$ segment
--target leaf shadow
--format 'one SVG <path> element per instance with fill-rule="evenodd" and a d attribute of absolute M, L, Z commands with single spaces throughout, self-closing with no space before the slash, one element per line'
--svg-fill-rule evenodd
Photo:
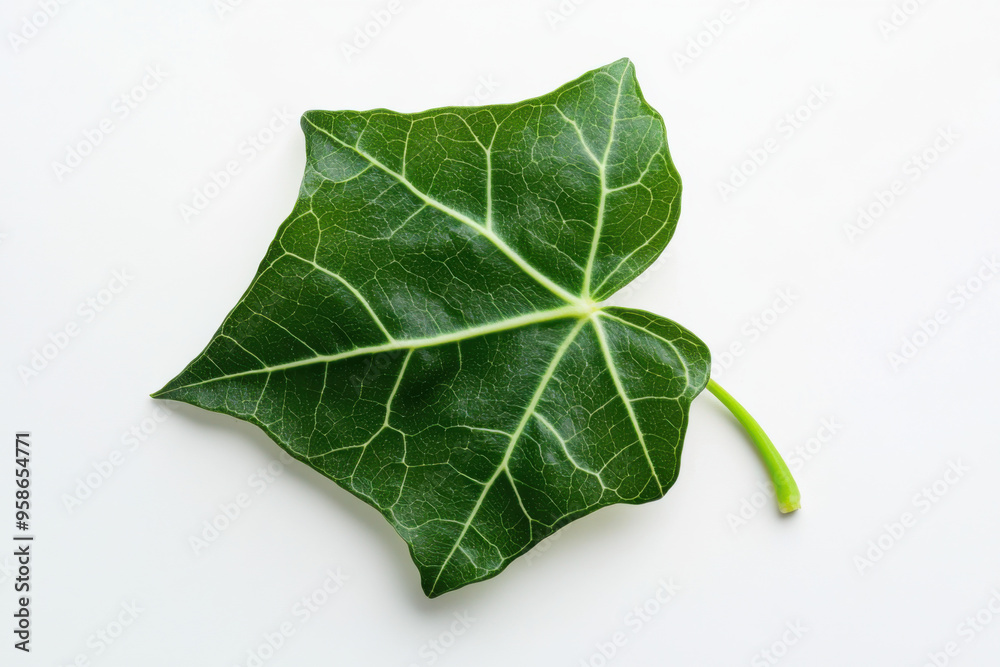
<path fill-rule="evenodd" d="M 453 620 L 454 613 L 505 605 L 511 595 L 528 602 L 532 597 L 533 582 L 559 572 L 561 559 L 575 552 L 583 552 L 592 541 L 613 539 L 643 521 L 640 513 L 628 512 L 635 506 L 621 505 L 606 508 L 564 526 L 545 542 L 522 555 L 499 575 L 509 583 L 520 582 L 512 588 L 505 587 L 492 577 L 432 599 L 426 597 L 421 589 L 418 572 L 408 553 L 405 543 L 378 511 L 304 463 L 293 460 L 286 463 L 283 474 L 346 517 L 374 542 L 366 547 L 377 551 L 391 568 L 390 572 L 380 571 L 380 577 L 393 578 L 390 586 L 415 613 L 446 623 Z M 171 402 L 171 410 L 205 431 L 209 440 L 213 432 L 238 434 L 239 440 L 265 458 L 274 458 L 282 450 L 262 429 L 253 424 L 231 416 L 206 410 L 183 403 Z"/>
<path fill-rule="evenodd" d="M 294 484 L 306 489 L 347 518 L 378 543 L 370 548 L 392 555 L 384 560 L 392 564 L 396 590 L 413 591 L 413 598 L 420 601 L 427 601 L 420 588 L 417 571 L 407 552 L 405 544 L 379 512 L 342 488 L 332 480 L 298 460 L 287 461 L 282 475 L 292 479 Z M 177 414 L 193 422 L 207 433 L 218 431 L 238 434 L 241 440 L 265 458 L 273 458 L 283 451 L 262 429 L 253 424 L 231 416 L 206 410 L 183 403 L 172 402 L 171 409 Z"/>

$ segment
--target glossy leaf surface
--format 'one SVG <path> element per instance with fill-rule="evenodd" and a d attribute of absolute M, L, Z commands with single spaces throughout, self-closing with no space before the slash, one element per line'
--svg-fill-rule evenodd
<path fill-rule="evenodd" d="M 628 59 L 593 71 L 545 96 L 515 104 L 437 109 L 411 115 L 386 111 L 310 111 L 303 116 L 308 161 L 298 203 L 280 228 L 252 283 L 203 352 L 155 396 L 183 401 L 255 423 L 288 452 L 380 511 L 407 543 L 430 597 L 497 574 L 517 557 L 564 524 L 611 503 L 644 503 L 661 497 L 675 481 L 690 403 L 709 381 L 709 351 L 694 335 L 667 319 L 643 311 L 597 306 L 649 266 L 668 243 L 679 215 L 680 181 L 669 156 L 663 120 L 643 99 Z"/>

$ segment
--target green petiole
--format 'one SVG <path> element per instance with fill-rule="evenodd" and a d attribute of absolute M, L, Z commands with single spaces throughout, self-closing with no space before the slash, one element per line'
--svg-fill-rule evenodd
<path fill-rule="evenodd" d="M 716 382 L 710 379 L 707 388 L 725 407 L 729 409 L 748 433 L 763 461 L 775 488 L 778 507 L 782 513 L 790 513 L 800 508 L 800 491 L 788 467 L 765 432 L 747 410 Z"/>

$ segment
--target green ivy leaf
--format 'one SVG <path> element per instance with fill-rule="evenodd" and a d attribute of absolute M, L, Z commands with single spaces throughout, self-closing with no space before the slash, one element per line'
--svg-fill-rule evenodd
<path fill-rule="evenodd" d="M 596 306 L 632 280 L 660 255 L 677 225 L 681 184 L 669 154 L 663 120 L 644 100 L 628 59 L 595 70 L 545 96 L 515 104 L 437 109 L 411 115 L 387 111 L 309 111 L 302 118 L 308 157 L 300 198 L 269 249 L 251 285 L 201 354 L 157 395 L 254 422 L 285 450 L 380 511 L 409 546 L 426 594 L 431 597 L 498 574 L 513 560 L 565 524 L 607 505 L 660 499 L 676 480 L 690 403 L 709 383 L 710 351 L 694 335 L 667 319 L 640 310 Z"/>

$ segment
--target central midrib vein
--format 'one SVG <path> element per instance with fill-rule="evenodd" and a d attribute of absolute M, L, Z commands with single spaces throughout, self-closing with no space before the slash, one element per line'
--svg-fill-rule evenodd
<path fill-rule="evenodd" d="M 578 305 L 568 305 L 560 308 L 544 311 L 539 311 L 488 324 L 430 337 L 407 339 L 399 339 L 378 345 L 354 348 L 346 351 L 329 355 L 318 355 L 286 363 L 214 377 L 203 381 L 172 388 L 168 392 L 244 376 L 281 371 L 318 363 L 329 363 L 365 355 L 438 346 L 541 323 L 563 319 L 576 318 L 583 320 L 588 319 L 596 310 L 589 307 L 582 307 Z"/>

